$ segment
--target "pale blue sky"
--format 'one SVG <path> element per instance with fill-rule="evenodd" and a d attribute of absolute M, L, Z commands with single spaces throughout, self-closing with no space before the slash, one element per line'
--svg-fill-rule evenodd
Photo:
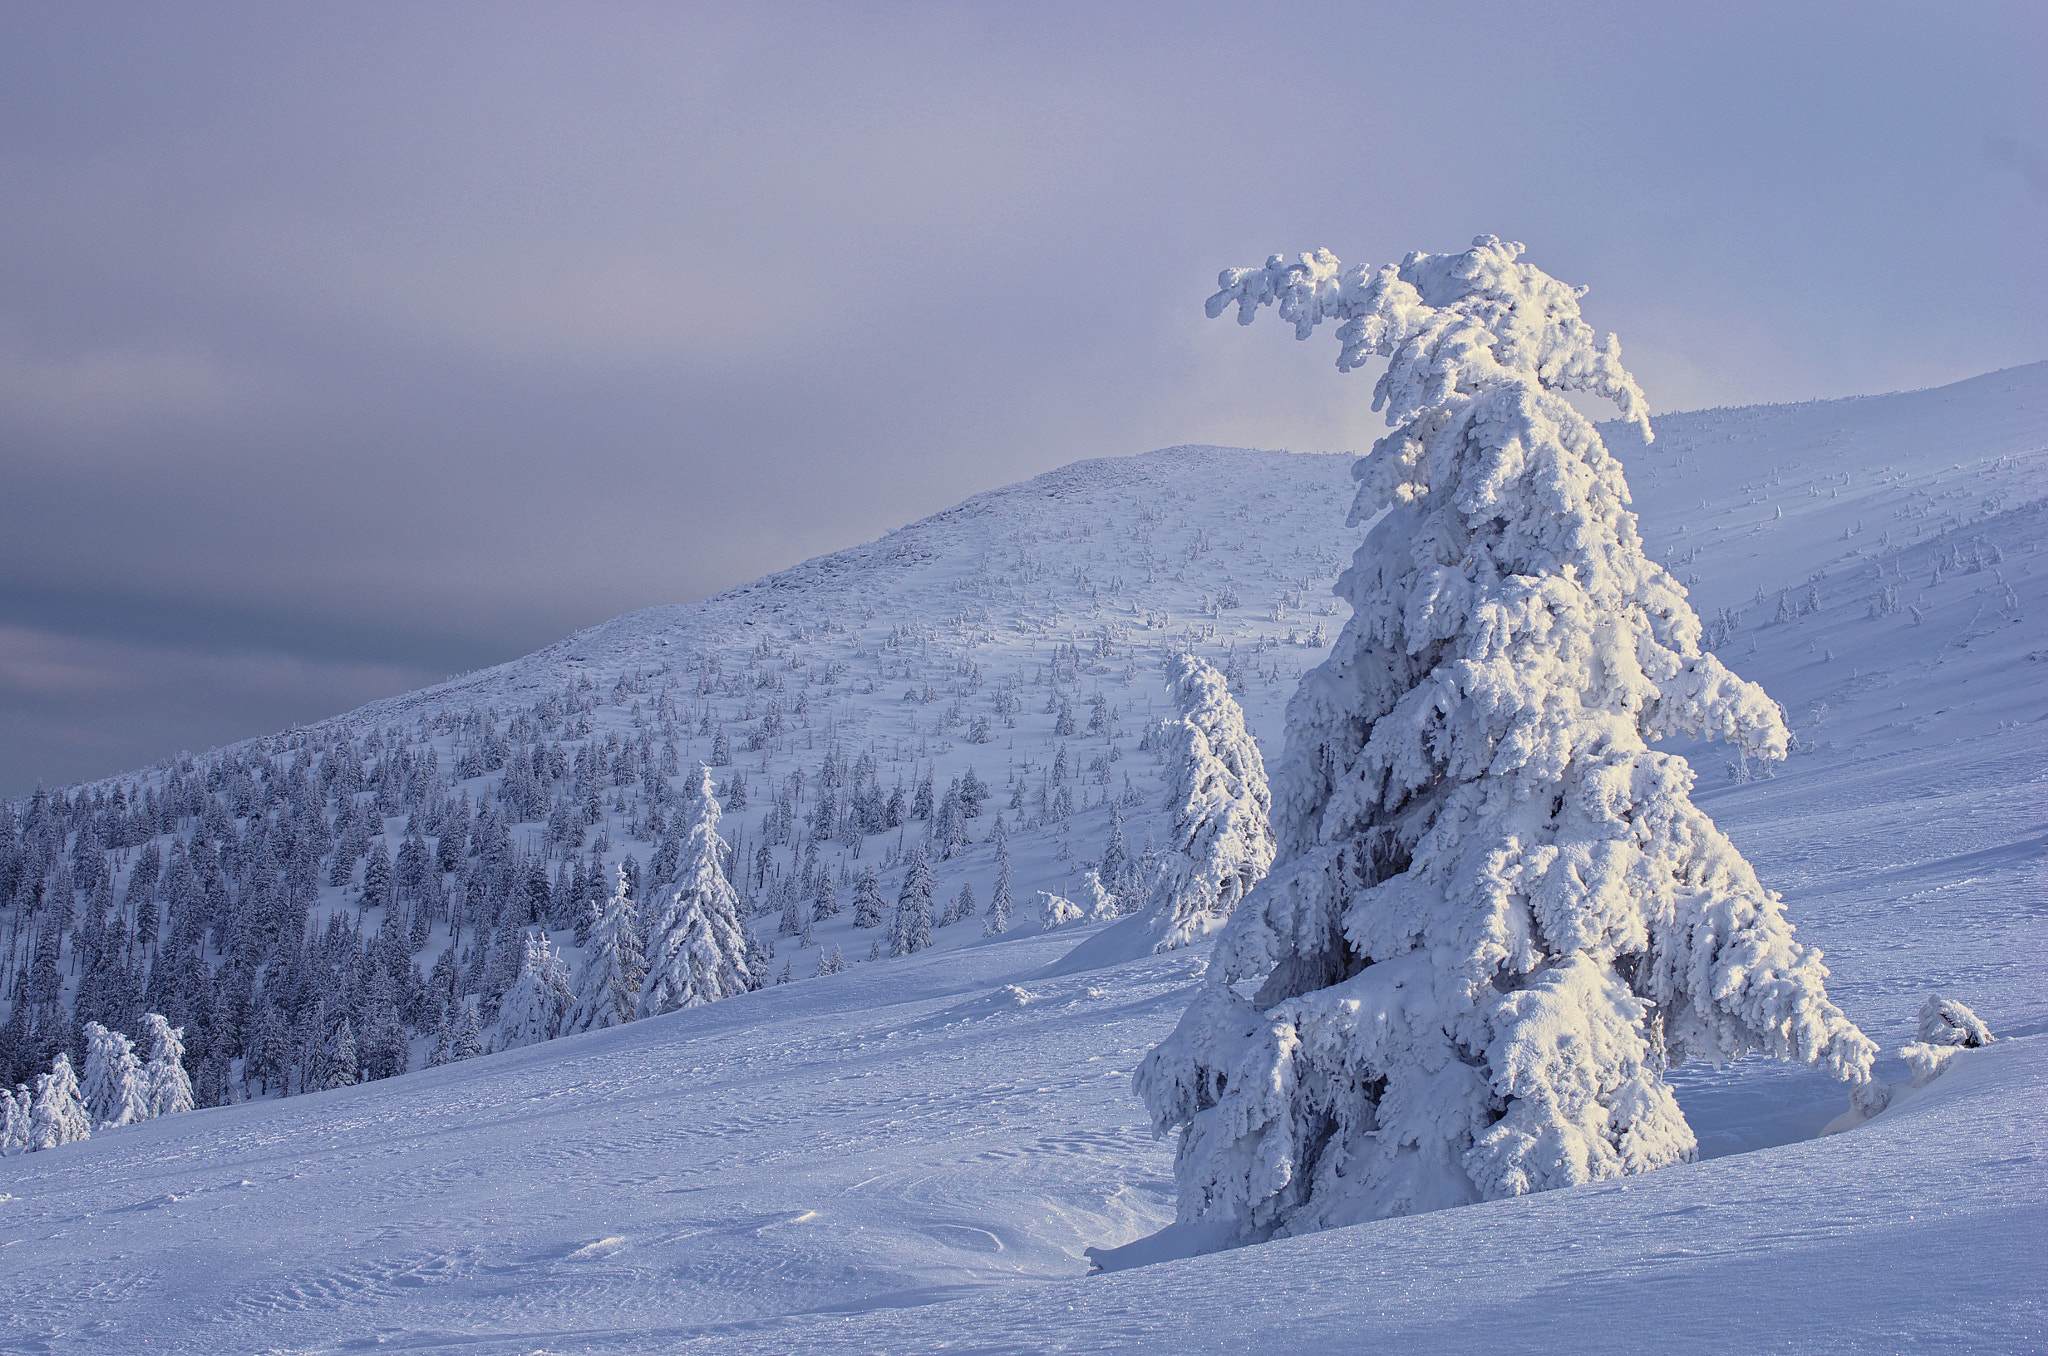
<path fill-rule="evenodd" d="M 1921 387 L 2048 356 L 2048 9 L 2037 2 L 1956 5 L 744 6 L 7 5 L 0 22 L 0 795 L 135 767 L 516 655 L 636 605 L 691 599 L 1067 461 L 1191 441 L 1362 450 L 1377 433 L 1366 382 L 1333 371 L 1335 344 L 1201 318 L 1218 269 L 1323 245 L 1350 261 L 1461 247 L 1479 231 L 1524 240 L 1539 267 L 1590 288 L 1589 318 L 1615 332 L 1658 410 Z"/>

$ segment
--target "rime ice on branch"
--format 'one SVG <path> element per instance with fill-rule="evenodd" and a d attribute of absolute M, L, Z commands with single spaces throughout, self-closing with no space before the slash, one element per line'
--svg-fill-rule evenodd
<path fill-rule="evenodd" d="M 1687 1057 L 1721 1061 L 1754 1051 L 1808 1063 L 1867 1089 L 1874 1047 L 1826 997 L 1820 954 L 1797 943 L 1778 899 L 1689 797 L 1694 776 L 1683 759 L 1647 747 L 1663 735 L 1717 735 L 1756 757 L 1783 758 L 1788 738 L 1777 704 L 1700 649 L 1701 626 L 1677 583 L 1643 554 L 1620 466 L 1561 390 L 1606 396 L 1649 435 L 1643 397 L 1611 337 L 1597 345 L 1572 288 L 1517 260 L 1523 247 L 1483 236 L 1461 255 L 1412 255 L 1399 267 L 1343 269 L 1327 252 L 1224 274 L 1210 316 L 1235 303 L 1242 323 L 1270 304 L 1305 338 L 1324 320 L 1336 322 L 1344 371 L 1377 354 L 1391 360 L 1373 395 L 1393 429 L 1357 466 L 1353 526 L 1385 511 L 1336 587 L 1354 612 L 1326 662 L 1305 677 L 1289 708 L 1287 746 L 1274 791 L 1278 862 L 1223 929 L 1204 990 L 1134 1078 L 1160 1132 L 1179 1128 L 1179 1218 L 1221 1242 L 1241 1242 L 1636 1173 L 1692 1158 L 1696 1145 L 1662 1072 Z"/>

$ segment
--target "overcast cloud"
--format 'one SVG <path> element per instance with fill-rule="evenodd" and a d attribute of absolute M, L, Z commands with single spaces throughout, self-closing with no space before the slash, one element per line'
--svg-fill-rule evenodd
<path fill-rule="evenodd" d="M 9 6 L 0 38 L 0 795 L 133 768 L 520 654 L 635 606 L 692 599 L 1068 461 L 1187 442 L 1362 450 L 1377 433 L 1366 382 L 1334 372 L 1335 343 L 1202 319 L 1217 269 L 1324 245 L 1351 262 L 1461 247 L 1482 230 L 1525 241 L 1540 267 L 1590 288 L 1589 317 L 1616 332 L 1658 410 L 1921 387 L 2048 356 L 2046 8 L 2034 2 L 1942 6 L 818 6 Z"/>

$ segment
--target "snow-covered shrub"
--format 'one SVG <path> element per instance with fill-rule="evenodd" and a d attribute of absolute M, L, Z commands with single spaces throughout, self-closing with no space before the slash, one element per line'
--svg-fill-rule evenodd
<path fill-rule="evenodd" d="M 1155 952 L 1186 945 L 1218 929 L 1273 863 L 1274 837 L 1269 821 L 1271 798 L 1261 755 L 1223 675 L 1200 657 L 1183 653 L 1168 659 L 1167 676 L 1180 716 L 1163 722 L 1158 738 L 1161 753 L 1173 771 L 1165 806 L 1173 814 L 1171 843 L 1150 885 L 1146 930 L 1155 936 Z"/>
<path fill-rule="evenodd" d="M 675 891 L 653 933 L 647 968 L 635 1014 L 644 1018 L 745 993 L 755 979 L 747 958 L 747 935 L 739 920 L 739 900 L 722 867 L 727 847 L 716 831 L 722 812 L 715 795 L 710 767 L 703 767 L 695 794 L 684 812 L 691 820 L 682 851 Z"/>
<path fill-rule="evenodd" d="M 1717 736 L 1765 759 L 1784 756 L 1788 736 L 1779 707 L 1700 648 L 1701 627 L 1678 584 L 1644 555 L 1620 467 L 1561 390 L 1604 395 L 1649 436 L 1643 398 L 1611 339 L 1596 345 L 1573 289 L 1518 261 L 1522 248 L 1484 236 L 1462 255 L 1412 255 L 1399 267 L 1345 269 L 1327 253 L 1225 273 L 1209 314 L 1236 303 L 1243 323 L 1272 303 L 1304 339 L 1324 320 L 1339 321 L 1340 370 L 1388 356 L 1373 399 L 1394 427 L 1357 466 L 1353 525 L 1385 512 L 1336 586 L 1354 611 L 1325 662 L 1306 676 L 1289 706 L 1287 746 L 1274 789 L 1277 864 L 1223 927 L 1206 982 L 1173 1035 L 1145 1058 L 1133 1080 L 1160 1131 L 1179 1129 L 1179 1217 L 1224 1241 L 1241 1242 L 1641 1172 L 1691 1158 L 1697 1146 L 1662 1071 L 1689 1056 L 1721 1061 L 1756 1050 L 1818 1066 L 1865 1087 L 1876 1047 L 1827 999 L 1820 955 L 1796 942 L 1779 899 L 1689 798 L 1692 770 L 1648 744 L 1666 735 Z"/>
<path fill-rule="evenodd" d="M 1919 1015 L 1919 1041 L 1932 1045 L 1965 1048 L 1977 1048 L 1994 1042 L 1995 1038 L 1986 1024 L 1966 1004 L 1932 993 L 1923 1005 Z"/>
<path fill-rule="evenodd" d="M 1045 930 L 1051 930 L 1064 924 L 1081 920 L 1084 916 L 1083 909 L 1073 901 L 1046 891 L 1038 891 L 1037 896 L 1040 916 Z"/>
<path fill-rule="evenodd" d="M 1968 1006 L 1936 994 L 1928 997 L 1919 1014 L 1919 1040 L 1903 1047 L 1897 1052 L 1911 1067 L 1913 1087 L 1925 1086 L 1942 1072 L 1951 1058 L 1965 1049 L 1980 1048 L 1996 1040 L 1987 1026 Z"/>

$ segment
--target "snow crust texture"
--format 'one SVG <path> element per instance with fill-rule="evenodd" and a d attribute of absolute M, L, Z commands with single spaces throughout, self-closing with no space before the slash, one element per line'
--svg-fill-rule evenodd
<path fill-rule="evenodd" d="M 1326 662 L 1305 677 L 1292 703 L 1276 795 L 1279 863 L 1221 934 L 1208 985 L 1134 1080 L 1160 1131 L 1179 1130 L 1180 1219 L 1238 1242 L 1612 1178 L 1690 1160 L 1698 1146 L 1662 1071 L 1691 1057 L 1720 1063 L 1757 1050 L 1867 1084 L 1877 1048 L 1827 997 L 1819 953 L 1795 941 L 1780 900 L 1689 798 L 1695 777 L 1684 758 L 1648 748 L 1665 736 L 1715 736 L 1760 759 L 1783 759 L 1789 736 L 1777 704 L 1701 648 L 1702 627 L 1678 584 L 1644 552 L 1619 464 L 1561 390 L 1609 396 L 1649 436 L 1641 395 L 1611 339 L 1596 347 L 1571 289 L 1518 260 L 1522 247 L 1482 236 L 1468 252 L 1346 272 L 1326 253 L 1225 274 L 1210 315 L 1236 301 L 1241 322 L 1273 303 L 1304 339 L 1321 320 L 1339 320 L 1343 369 L 1377 353 L 1391 362 L 1374 395 L 1393 429 L 1357 467 L 1352 523 L 1377 521 L 1336 587 L 1353 611 Z"/>

